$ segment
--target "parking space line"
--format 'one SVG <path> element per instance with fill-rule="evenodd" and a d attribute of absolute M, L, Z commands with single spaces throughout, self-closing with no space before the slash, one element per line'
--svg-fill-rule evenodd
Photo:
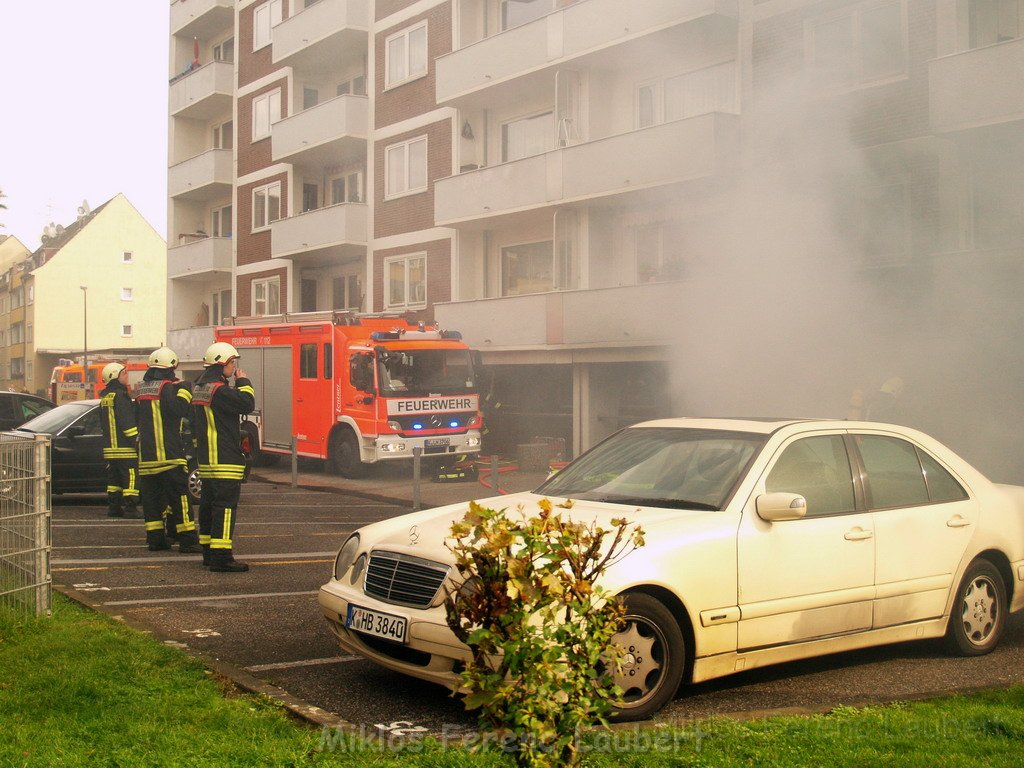
<path fill-rule="evenodd" d="M 253 673 L 266 671 L 287 669 L 300 667 L 311 666 L 325 665 L 364 660 L 361 656 L 352 655 L 348 656 L 304 660 L 288 662 L 271 663 L 244 667 L 245 671 Z"/>
<path fill-rule="evenodd" d="M 107 571 L 113 569 L 109 566 L 102 566 L 100 567 L 64 567 L 60 568 L 56 567 L 51 568 L 51 572 L 68 572 L 91 571 Z M 157 569 L 163 567 L 159 565 L 128 565 L 124 569 Z"/>
<path fill-rule="evenodd" d="M 286 592 L 224 594 L 161 598 L 155 598 L 134 600 L 106 601 L 102 605 L 111 606 L 142 605 L 187 602 L 211 602 L 231 600 L 257 599 L 283 597 L 312 596 L 319 594 L 317 589 L 312 591 Z"/>
<path fill-rule="evenodd" d="M 301 564 L 324 563 L 329 563 L 334 561 L 329 558 L 325 559 L 291 560 L 270 561 L 262 560 L 248 560 L 246 561 L 254 565 L 288 565 Z"/>
<path fill-rule="evenodd" d="M 137 557 L 81 559 L 56 559 L 51 562 L 54 566 L 90 565 L 117 565 L 139 563 L 178 562 L 194 562 L 201 558 L 197 555 L 183 555 L 182 554 L 167 556 Z M 338 554 L 336 550 L 325 551 L 268 553 L 240 553 L 252 557 L 272 557 L 285 559 L 334 557 Z"/>

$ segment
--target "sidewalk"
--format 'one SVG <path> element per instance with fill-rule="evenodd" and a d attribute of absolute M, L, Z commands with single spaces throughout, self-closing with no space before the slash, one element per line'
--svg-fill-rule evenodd
<path fill-rule="evenodd" d="M 382 462 L 369 468 L 364 478 L 348 479 L 330 474 L 319 461 L 300 459 L 298 463 L 297 486 L 306 489 L 347 493 L 406 506 L 412 511 L 415 493 L 412 462 Z M 444 505 L 488 498 L 498 495 L 491 486 L 490 466 L 479 468 L 479 479 L 456 482 L 435 482 L 431 480 L 432 473 L 423 467 L 419 488 L 420 510 Z M 498 487 L 502 493 L 512 493 L 536 489 L 548 476 L 548 472 L 498 469 Z M 291 485 L 293 479 L 290 459 L 283 457 L 276 466 L 253 468 L 251 478 L 281 485 Z"/>

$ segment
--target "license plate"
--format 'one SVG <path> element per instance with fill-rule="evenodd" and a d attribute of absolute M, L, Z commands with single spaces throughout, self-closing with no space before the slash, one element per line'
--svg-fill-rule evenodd
<path fill-rule="evenodd" d="M 346 627 L 355 631 L 402 643 L 406 643 L 406 631 L 407 623 L 405 618 L 349 604 L 347 612 Z"/>
<path fill-rule="evenodd" d="M 424 442 L 425 447 L 429 447 L 448 446 L 450 443 L 450 437 L 440 437 L 438 438 L 426 438 Z"/>

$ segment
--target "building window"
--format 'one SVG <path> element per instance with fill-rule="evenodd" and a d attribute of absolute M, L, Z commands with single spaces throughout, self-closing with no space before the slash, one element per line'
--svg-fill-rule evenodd
<path fill-rule="evenodd" d="M 822 87 L 833 89 L 857 87 L 896 78 L 905 75 L 907 66 L 906 8 L 902 0 L 865 4 L 844 9 L 840 12 L 809 20 L 806 29 L 808 63 Z"/>
<path fill-rule="evenodd" d="M 540 114 L 511 121 L 502 125 L 502 162 L 508 162 L 543 153 L 553 148 L 554 138 L 554 120 L 552 110 Z"/>
<path fill-rule="evenodd" d="M 253 52 L 270 44 L 272 40 L 272 28 L 282 21 L 282 0 L 271 0 L 255 9 L 253 18 L 254 22 Z"/>
<path fill-rule="evenodd" d="M 555 289 L 554 276 L 554 258 L 553 240 L 502 247 L 501 252 L 501 268 L 502 296 L 509 296 L 551 291 Z"/>
<path fill-rule="evenodd" d="M 685 238 L 684 228 L 681 222 L 660 222 L 635 227 L 635 247 L 637 283 L 661 282 L 677 279 L 682 275 L 682 249 Z"/>
<path fill-rule="evenodd" d="M 656 89 L 656 85 L 652 83 L 646 83 L 638 86 L 636 92 L 636 111 L 635 122 L 637 128 L 644 128 L 653 126 L 657 123 L 656 102 L 657 94 Z"/>
<path fill-rule="evenodd" d="M 336 87 L 336 96 L 347 95 L 366 95 L 366 79 L 365 75 L 360 75 L 340 83 Z"/>
<path fill-rule="evenodd" d="M 133 332 L 132 325 L 128 324 L 121 324 L 121 337 L 131 337 Z"/>
<path fill-rule="evenodd" d="M 501 0 L 501 24 L 502 31 L 524 24 L 551 12 L 554 8 L 553 0 Z"/>
<path fill-rule="evenodd" d="M 24 358 L 12 358 L 10 365 L 11 374 L 12 378 L 22 378 L 24 375 Z"/>
<path fill-rule="evenodd" d="M 427 140 L 425 136 L 388 147 L 385 151 L 386 197 L 392 197 L 404 194 L 426 190 L 427 186 Z"/>
<path fill-rule="evenodd" d="M 252 314 L 256 316 L 275 315 L 280 314 L 280 277 L 262 279 L 252 281 Z"/>
<path fill-rule="evenodd" d="M 427 23 L 424 21 L 386 39 L 385 59 L 386 87 L 392 87 L 427 74 Z"/>
<path fill-rule="evenodd" d="M 256 231 L 267 227 L 273 222 L 281 218 L 281 182 L 276 182 L 253 190 L 253 196 L 252 231 Z"/>
<path fill-rule="evenodd" d="M 122 252 L 122 264 L 129 264 L 133 263 L 133 252 L 127 251 Z"/>
<path fill-rule="evenodd" d="M 271 125 L 281 119 L 281 89 L 276 89 L 256 97 L 252 100 L 252 141 L 256 141 L 271 135 Z"/>
<path fill-rule="evenodd" d="M 363 202 L 363 176 L 361 171 L 355 171 L 330 179 L 331 204 L 350 203 L 358 203 Z"/>
<path fill-rule="evenodd" d="M 361 281 L 359 275 L 346 275 L 332 278 L 332 308 L 340 310 L 349 309 L 358 310 L 361 306 L 362 300 Z"/>
<path fill-rule="evenodd" d="M 33 329 L 33 323 L 26 323 L 26 342 L 31 344 L 34 340 Z"/>
<path fill-rule="evenodd" d="M 318 209 L 320 206 L 320 188 L 318 184 L 314 183 L 302 183 L 302 211 L 306 212 Z"/>
<path fill-rule="evenodd" d="M 24 293 L 23 288 L 19 287 L 11 292 L 11 309 L 21 308 L 24 304 Z"/>
<path fill-rule="evenodd" d="M 212 225 L 212 233 L 213 237 L 222 237 L 229 238 L 233 236 L 232 213 L 232 206 L 228 205 L 220 208 L 213 209 L 211 213 Z"/>
<path fill-rule="evenodd" d="M 213 51 L 213 59 L 220 62 L 233 63 L 234 59 L 234 38 L 230 37 L 214 46 Z"/>
<path fill-rule="evenodd" d="M 232 292 L 229 288 L 228 290 L 214 291 L 211 297 L 211 305 L 212 309 L 211 318 L 212 325 L 220 325 L 230 316 L 232 309 L 231 305 L 232 301 Z"/>
<path fill-rule="evenodd" d="M 733 61 L 722 64 L 666 78 L 639 84 L 635 92 L 636 111 L 635 124 L 637 128 L 644 128 L 666 122 L 717 112 L 735 113 L 737 109 L 736 86 L 736 69 Z"/>
<path fill-rule="evenodd" d="M 404 309 L 421 308 L 426 305 L 426 291 L 425 254 L 387 258 L 384 263 L 385 287 L 385 309 Z"/>
<path fill-rule="evenodd" d="M 10 344 L 19 344 L 24 342 L 24 326 L 21 322 L 12 324 L 10 331 Z"/>
<path fill-rule="evenodd" d="M 969 9 L 970 25 L 970 45 L 972 49 L 1015 39 L 1021 36 L 1023 30 L 1021 22 L 1024 12 L 1022 0 L 971 0 Z"/>
<path fill-rule="evenodd" d="M 129 287 L 123 287 L 121 291 L 121 301 L 131 301 L 133 298 L 133 289 Z"/>
<path fill-rule="evenodd" d="M 212 144 L 214 149 L 233 149 L 233 121 L 229 120 L 212 128 Z"/>
<path fill-rule="evenodd" d="M 34 284 L 28 284 L 26 289 L 27 295 L 27 304 L 32 305 L 34 302 Z"/>

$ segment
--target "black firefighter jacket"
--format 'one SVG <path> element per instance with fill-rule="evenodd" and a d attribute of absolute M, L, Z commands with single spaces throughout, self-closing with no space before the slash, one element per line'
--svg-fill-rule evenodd
<path fill-rule="evenodd" d="M 102 391 L 100 399 L 101 411 L 101 427 L 104 439 L 103 455 L 104 459 L 134 459 L 136 454 L 135 442 L 138 432 L 131 398 L 126 387 L 115 379 L 109 382 Z"/>
<path fill-rule="evenodd" d="M 198 473 L 201 478 L 206 478 L 241 481 L 244 477 L 245 459 L 241 447 L 240 416 L 250 413 L 255 409 L 255 391 L 249 379 L 236 377 L 235 387 L 230 386 L 222 373 L 223 367 L 218 365 L 208 368 L 198 380 L 194 388 L 192 402 L 193 410 L 192 429 L 197 448 Z"/>
<path fill-rule="evenodd" d="M 173 369 L 150 368 L 146 373 L 143 381 L 135 389 L 137 422 L 139 433 L 139 475 L 155 475 L 177 466 L 187 465 L 186 453 L 181 434 L 182 420 L 190 416 L 192 396 L 189 383 L 176 379 Z"/>

